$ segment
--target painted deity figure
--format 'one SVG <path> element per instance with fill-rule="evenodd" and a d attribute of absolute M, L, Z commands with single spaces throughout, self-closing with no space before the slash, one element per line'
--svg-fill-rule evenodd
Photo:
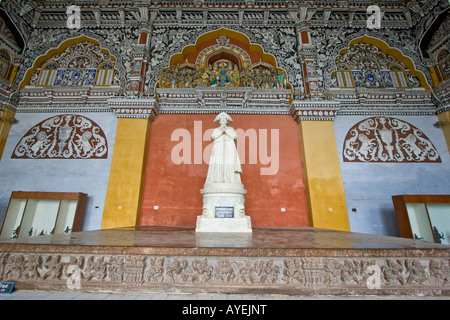
<path fill-rule="evenodd" d="M 234 65 L 234 66 L 233 70 L 231 74 L 232 74 L 232 81 L 234 86 L 237 87 L 240 85 L 240 73 L 237 65 Z"/>
<path fill-rule="evenodd" d="M 237 184 L 241 185 L 241 179 L 240 177 L 242 170 L 240 161 L 236 146 L 236 140 L 237 138 L 236 131 L 231 127 L 226 126 L 233 121 L 227 113 L 222 112 L 215 118 L 214 122 L 221 125 L 213 131 L 212 136 L 214 142 L 210 160 L 208 172 L 205 184 L 205 189 L 209 185 L 217 183 L 224 183 Z"/>
<path fill-rule="evenodd" d="M 218 86 L 218 81 L 220 77 L 220 75 L 217 64 L 215 63 L 213 66 L 213 68 L 210 73 L 210 85 L 211 87 L 215 87 Z"/>

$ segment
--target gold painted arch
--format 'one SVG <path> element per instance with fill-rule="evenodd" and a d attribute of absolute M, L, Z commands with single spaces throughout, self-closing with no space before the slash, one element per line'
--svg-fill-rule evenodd
<path fill-rule="evenodd" d="M 92 43 L 100 48 L 101 52 L 104 54 L 109 55 L 112 61 L 116 61 L 117 60 L 115 56 L 111 54 L 109 50 L 102 47 L 99 41 L 85 35 L 82 35 L 77 37 L 71 38 L 64 41 L 56 48 L 51 48 L 44 54 L 36 58 L 31 68 L 28 69 L 23 79 L 20 84 L 20 88 L 25 88 L 25 86 L 29 84 L 32 76 L 36 71 L 50 61 L 54 55 L 63 53 L 69 46 L 87 41 Z"/>
<path fill-rule="evenodd" d="M 287 72 L 278 66 L 275 57 L 271 54 L 265 53 L 263 49 L 259 44 L 251 43 L 250 39 L 243 33 L 223 28 L 200 35 L 193 44 L 188 45 L 179 53 L 172 55 L 169 61 L 169 66 L 158 73 L 159 80 L 156 85 L 157 88 L 182 88 L 196 86 L 226 86 L 251 87 L 265 89 L 292 89 L 292 85 L 287 82 Z M 226 82 L 223 77 L 228 77 Z M 217 81 L 213 80 L 217 77 Z"/>
<path fill-rule="evenodd" d="M 229 44 L 240 48 L 245 51 L 245 53 L 249 55 L 251 64 L 260 61 L 268 63 L 278 69 L 276 60 L 274 56 L 264 52 L 263 48 L 259 45 L 251 42 L 249 38 L 243 33 L 225 28 L 221 28 L 216 30 L 205 33 L 199 36 L 194 44 L 186 46 L 181 52 L 172 56 L 170 60 L 170 66 L 183 63 L 188 59 L 189 63 L 195 64 L 198 56 L 203 50 L 213 45 L 217 44 L 216 40 L 223 36 L 230 40 Z"/>
<path fill-rule="evenodd" d="M 415 76 L 419 79 L 421 87 L 425 88 L 427 90 L 432 90 L 428 83 L 425 76 L 422 71 L 417 70 L 413 61 L 410 57 L 404 55 L 401 50 L 389 46 L 387 43 L 380 39 L 366 35 L 350 41 L 348 47 L 344 48 L 339 51 L 339 56 L 344 55 L 348 50 L 351 46 L 362 42 L 368 44 L 375 46 L 382 52 L 387 55 L 391 55 L 398 61 L 404 64 L 408 69 L 410 74 Z"/>

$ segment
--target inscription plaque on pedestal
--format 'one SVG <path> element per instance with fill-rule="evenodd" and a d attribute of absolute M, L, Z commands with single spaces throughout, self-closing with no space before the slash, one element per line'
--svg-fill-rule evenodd
<path fill-rule="evenodd" d="M 228 206 L 216 206 L 215 209 L 215 218 L 234 218 L 234 207 Z"/>

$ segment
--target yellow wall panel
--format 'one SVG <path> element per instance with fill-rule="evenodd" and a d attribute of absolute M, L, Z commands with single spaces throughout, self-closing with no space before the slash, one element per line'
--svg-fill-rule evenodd
<path fill-rule="evenodd" d="M 4 109 L 0 114 L 0 158 L 1 160 L 2 156 L 10 130 L 12 123 L 8 120 L 15 116 L 14 112 L 8 109 Z"/>
<path fill-rule="evenodd" d="M 299 126 L 300 134 L 302 145 L 302 153 L 304 161 L 308 200 L 310 215 L 310 220 L 313 227 L 350 231 L 349 221 L 348 216 L 343 184 L 336 143 L 334 129 L 332 121 L 300 121 Z"/>
<path fill-rule="evenodd" d="M 150 120 L 146 119 L 141 119 L 119 118 L 118 123 L 110 173 L 101 228 L 104 229 L 129 226 L 134 226 L 139 222 L 140 205 L 147 141 L 150 125 Z"/>

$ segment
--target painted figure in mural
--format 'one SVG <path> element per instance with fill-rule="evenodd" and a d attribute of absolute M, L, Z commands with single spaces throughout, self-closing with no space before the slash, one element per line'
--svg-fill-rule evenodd
<path fill-rule="evenodd" d="M 186 61 L 184 64 L 169 67 L 158 72 L 159 88 L 182 88 L 209 87 L 252 87 L 256 89 L 286 89 L 287 85 L 286 76 L 284 71 L 273 68 L 267 64 L 261 65 L 261 61 L 251 66 L 244 65 L 240 70 L 238 64 L 225 60 L 215 62 L 207 67 L 203 64 L 195 65 L 190 64 Z"/>
<path fill-rule="evenodd" d="M 201 87 L 207 87 L 211 84 L 210 83 L 208 72 L 205 71 L 201 77 L 200 84 Z"/>
<path fill-rule="evenodd" d="M 236 66 L 235 64 L 232 73 L 231 71 L 233 85 L 236 87 L 240 86 L 240 74 L 237 63 Z"/>
<path fill-rule="evenodd" d="M 218 86 L 218 81 L 220 77 L 220 75 L 217 64 L 214 64 L 212 71 L 211 69 L 210 77 L 211 83 L 210 81 L 211 87 L 215 87 Z"/>
<path fill-rule="evenodd" d="M 212 138 L 214 141 L 213 147 L 210 159 L 209 167 L 205 184 L 205 189 L 208 184 L 221 183 L 241 184 L 240 174 L 242 173 L 242 170 L 240 161 L 236 146 L 236 140 L 237 138 L 236 131 L 231 127 L 226 126 L 233 121 L 227 113 L 222 112 L 215 118 L 214 122 L 221 125 L 213 131 Z"/>

